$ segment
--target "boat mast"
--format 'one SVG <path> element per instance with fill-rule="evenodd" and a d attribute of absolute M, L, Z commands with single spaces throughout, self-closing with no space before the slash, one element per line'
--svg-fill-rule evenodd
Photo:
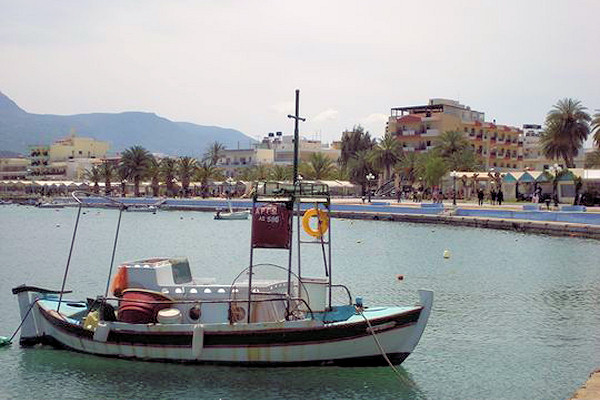
<path fill-rule="evenodd" d="M 291 118 L 295 120 L 294 137 L 294 152 L 293 175 L 293 181 L 295 187 L 299 181 L 298 176 L 299 145 L 299 137 L 298 122 L 307 120 L 299 116 L 299 89 L 296 89 L 295 94 L 295 115 L 288 115 L 288 118 Z"/>

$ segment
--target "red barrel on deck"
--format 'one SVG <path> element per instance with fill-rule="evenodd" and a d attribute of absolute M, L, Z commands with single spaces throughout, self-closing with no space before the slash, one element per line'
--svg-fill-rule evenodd
<path fill-rule="evenodd" d="M 153 323 L 157 322 L 157 315 L 160 310 L 171 307 L 173 300 L 159 292 L 150 291 L 141 289 L 127 289 L 122 292 L 122 297 L 119 303 L 117 318 L 120 322 L 139 324 Z"/>

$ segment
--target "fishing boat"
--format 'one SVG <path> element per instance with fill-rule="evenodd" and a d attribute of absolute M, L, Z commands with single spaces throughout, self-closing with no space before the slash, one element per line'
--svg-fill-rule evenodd
<path fill-rule="evenodd" d="M 60 289 L 54 290 L 25 285 L 15 287 L 12 292 L 17 296 L 22 320 L 20 342 L 21 346 L 50 345 L 93 355 L 155 361 L 253 366 L 352 365 L 363 366 L 400 364 L 415 349 L 425 329 L 432 306 L 432 291 L 420 290 L 418 302 L 404 306 L 375 306 L 362 301 L 362 297 L 354 297 L 346 286 L 334 283 L 332 264 L 332 222 L 329 216 L 331 202 L 327 185 L 296 181 L 288 183 L 264 182 L 254 185 L 249 258 L 235 280 L 218 284 L 214 278 L 194 278 L 187 258 L 155 257 L 120 263 L 114 274 L 111 260 L 105 293 L 88 299 L 71 299 L 65 286 L 70 266 L 69 256 Z M 287 265 L 255 263 L 257 252 L 286 252 Z M 322 258 L 321 276 L 309 275 L 304 260 L 311 250 Z M 80 205 L 69 255 L 73 250 L 81 208 L 86 203 L 83 194 L 76 192 L 72 195 Z M 120 209 L 113 246 L 112 261 L 115 257 L 122 211 L 127 207 L 110 198 Z M 362 263 L 355 268 L 365 268 Z"/>

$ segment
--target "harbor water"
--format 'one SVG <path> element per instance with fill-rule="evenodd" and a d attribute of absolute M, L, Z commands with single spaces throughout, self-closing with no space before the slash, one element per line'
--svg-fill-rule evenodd
<path fill-rule="evenodd" d="M 418 289 L 434 290 L 434 306 L 427 328 L 415 352 L 399 367 L 400 377 L 387 367 L 367 368 L 314 367 L 306 368 L 252 368 L 154 363 L 104 358 L 49 348 L 19 348 L 18 335 L 13 346 L 0 348 L 0 398 L 13 399 L 52 398 L 69 399 L 94 398 L 119 399 L 382 399 L 567 399 L 600 364 L 600 241 L 553 237 L 449 226 L 335 219 L 332 224 L 334 282 L 348 285 L 353 295 L 362 297 L 366 305 L 399 305 L 416 303 Z M 211 213 L 164 211 L 156 213 L 124 213 L 116 255 L 116 263 L 154 256 L 188 256 L 194 277 L 216 277 L 218 282 L 230 283 L 249 262 L 250 221 L 214 221 Z M 20 321 L 16 298 L 11 293 L 11 288 L 24 283 L 59 290 L 66 263 L 77 210 L 73 208 L 54 210 L 11 205 L 0 207 L 0 335 L 10 336 Z M 94 297 L 105 292 L 118 211 L 102 209 L 83 209 L 66 288 L 74 291 L 70 298 Z M 307 250 L 302 274 L 323 275 L 319 247 Z M 287 255 L 279 251 L 257 251 L 257 261 L 286 265 Z"/>

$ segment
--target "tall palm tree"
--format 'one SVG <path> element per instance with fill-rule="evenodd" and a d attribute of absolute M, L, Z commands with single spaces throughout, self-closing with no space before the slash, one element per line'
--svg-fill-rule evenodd
<path fill-rule="evenodd" d="M 178 174 L 178 178 L 182 185 L 183 196 L 188 198 L 188 190 L 190 183 L 191 178 L 195 175 L 197 168 L 197 164 L 196 159 L 188 156 L 184 156 L 179 159 L 177 164 Z"/>
<path fill-rule="evenodd" d="M 587 138 L 590 132 L 589 123 L 591 118 L 579 101 L 570 98 L 566 98 L 559 101 L 547 115 L 545 125 L 545 129 L 540 139 L 543 153 L 547 158 L 554 159 L 563 158 L 566 168 L 571 168 L 575 166 L 573 160 Z"/>
<path fill-rule="evenodd" d="M 584 168 L 589 168 L 600 167 L 600 149 L 597 149 L 592 152 L 587 154 L 586 153 Z"/>
<path fill-rule="evenodd" d="M 174 181 L 177 175 L 177 164 L 176 160 L 172 158 L 167 157 L 160 160 L 160 169 L 162 178 L 166 185 L 167 193 L 167 197 L 173 197 L 175 193 L 174 192 Z"/>
<path fill-rule="evenodd" d="M 160 194 L 160 183 L 161 173 L 160 164 L 155 157 L 152 157 L 149 166 L 147 170 L 147 176 L 151 181 L 151 185 L 154 197 L 158 197 Z"/>
<path fill-rule="evenodd" d="M 594 142 L 596 146 L 600 147 L 600 112 L 598 109 L 596 113 L 595 113 L 591 122 L 591 130 L 593 134 Z"/>
<path fill-rule="evenodd" d="M 469 142 L 462 132 L 452 131 L 444 131 L 437 139 L 435 145 L 435 150 L 438 154 L 444 158 L 449 158 L 454 154 L 460 152 L 465 149 L 469 147 Z"/>
<path fill-rule="evenodd" d="M 410 185 L 412 186 L 418 177 L 418 168 L 421 156 L 419 153 L 413 152 L 406 152 L 401 156 L 399 161 L 396 164 L 394 168 L 397 174 Z"/>
<path fill-rule="evenodd" d="M 438 186 L 442 177 L 447 173 L 447 167 L 443 158 L 434 152 L 427 152 L 425 157 L 421 159 L 418 167 L 418 172 L 428 186 L 431 187 Z"/>
<path fill-rule="evenodd" d="M 116 169 L 116 175 L 120 182 L 121 191 L 121 195 L 122 197 L 126 197 L 127 193 L 127 181 L 129 178 L 129 173 L 125 166 L 121 164 L 119 164 Z"/>
<path fill-rule="evenodd" d="M 210 162 L 214 167 L 215 164 L 216 166 L 219 159 L 222 155 L 224 150 L 225 150 L 225 146 L 221 143 L 217 141 L 216 141 L 212 143 L 211 143 L 208 148 L 206 152 L 204 154 L 204 160 L 206 160 Z"/>
<path fill-rule="evenodd" d="M 308 177 L 312 179 L 319 180 L 327 179 L 335 167 L 332 160 L 321 152 L 316 152 L 312 153 L 307 164 Z"/>
<path fill-rule="evenodd" d="M 270 179 L 272 179 L 276 181 L 282 181 L 291 180 L 291 178 L 293 173 L 291 167 L 286 165 L 273 165 L 270 172 Z"/>
<path fill-rule="evenodd" d="M 140 182 L 145 176 L 150 165 L 152 156 L 146 149 L 141 146 L 133 146 L 123 152 L 121 159 L 121 163 L 123 167 L 127 171 L 128 179 L 132 179 L 134 184 L 134 194 L 137 198 L 139 195 L 139 188 Z"/>
<path fill-rule="evenodd" d="M 209 160 L 205 160 L 200 163 L 196 171 L 196 178 L 201 184 L 201 192 L 204 197 L 208 192 L 208 185 L 211 180 L 218 176 L 219 171 Z"/>
<path fill-rule="evenodd" d="M 97 166 L 93 166 L 88 170 L 86 170 L 84 174 L 85 178 L 92 182 L 94 184 L 93 187 L 92 191 L 97 194 L 99 193 L 99 182 L 102 178 L 102 176 L 100 172 L 100 170 Z"/>
<path fill-rule="evenodd" d="M 348 172 L 350 179 L 353 183 L 361 185 L 363 196 L 366 192 L 366 187 L 367 181 L 366 176 L 370 173 L 374 172 L 372 166 L 370 162 L 369 150 L 364 149 L 356 152 L 354 154 L 348 161 Z"/>
<path fill-rule="evenodd" d="M 352 131 L 343 132 L 341 144 L 341 153 L 339 161 L 340 165 L 345 167 L 348 163 L 350 159 L 357 151 L 364 150 L 369 150 L 375 145 L 375 140 L 370 137 L 370 133 L 364 129 L 360 124 L 353 127 Z"/>
<path fill-rule="evenodd" d="M 99 170 L 101 175 L 105 182 L 105 195 L 108 196 L 111 194 L 111 181 L 114 176 L 115 171 L 114 170 L 114 166 L 110 163 L 106 161 L 99 166 Z"/>
<path fill-rule="evenodd" d="M 383 171 L 383 183 L 388 181 L 391 177 L 391 173 L 392 167 L 399 161 L 402 152 L 400 143 L 398 141 L 395 137 L 388 133 L 387 133 L 379 143 L 372 148 L 370 155 L 371 161 L 373 166 Z"/>
<path fill-rule="evenodd" d="M 264 180 L 268 179 L 268 178 L 271 173 L 271 168 L 269 165 L 265 164 L 256 164 L 252 169 L 253 176 L 253 180 Z"/>

